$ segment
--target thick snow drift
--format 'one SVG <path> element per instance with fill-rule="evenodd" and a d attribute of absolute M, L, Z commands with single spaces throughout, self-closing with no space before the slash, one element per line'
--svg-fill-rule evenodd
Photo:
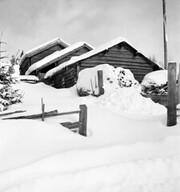
<path fill-rule="evenodd" d="M 98 98 L 92 96 L 84 97 L 78 97 L 76 90 L 76 86 L 68 89 L 56 89 L 48 86 L 42 83 L 30 84 L 21 82 L 15 86 L 24 92 L 24 97 L 22 103 L 11 106 L 7 111 L 22 110 L 28 110 L 22 115 L 37 113 L 41 113 L 41 98 L 43 98 L 45 105 L 45 111 L 57 109 L 61 112 L 77 110 L 80 104 L 86 104 L 88 108 L 88 114 L 87 125 L 88 137 L 84 137 L 74 133 L 59 124 L 62 122 L 69 121 L 77 121 L 78 116 L 74 115 L 45 118 L 44 123 L 40 120 L 4 120 L 0 119 L 0 192 L 50 192 L 54 191 L 69 192 L 107 192 L 111 191 L 118 192 L 120 191 L 125 192 L 176 192 L 180 191 L 180 132 L 179 117 L 177 126 L 169 127 L 166 126 L 166 116 L 164 107 L 154 103 L 148 99 L 142 97 L 137 89 L 124 87 L 113 92 L 108 92 Z M 17 114 L 8 116 L 19 116 Z"/>

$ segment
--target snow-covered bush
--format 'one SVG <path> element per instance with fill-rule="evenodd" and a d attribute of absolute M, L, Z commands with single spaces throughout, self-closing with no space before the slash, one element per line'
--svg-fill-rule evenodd
<path fill-rule="evenodd" d="M 139 84 L 137 80 L 136 81 L 133 74 L 129 69 L 125 69 L 123 68 L 119 67 L 115 69 L 115 72 L 117 76 L 118 84 L 121 87 L 130 87 L 134 86 L 132 87 L 136 86 L 135 87 L 139 85 Z"/>
<path fill-rule="evenodd" d="M 167 79 L 168 74 L 167 70 L 157 70 L 159 71 L 154 71 L 149 73 L 146 75 L 145 76 L 141 84 L 142 89 L 142 93 L 144 94 L 159 95 L 166 95 L 167 93 L 168 81 L 168 77 Z"/>
<path fill-rule="evenodd" d="M 103 72 L 103 77 L 104 91 L 107 92 L 113 89 L 116 89 L 124 87 L 138 87 L 139 84 L 137 80 L 135 80 L 134 76 L 130 70 L 119 67 L 115 68 L 112 66 L 108 64 L 103 64 L 92 68 L 85 69 L 81 71 L 80 72 L 78 76 L 77 87 L 78 94 L 81 96 L 93 95 L 97 95 L 99 94 L 98 85 L 98 81 L 97 72 L 98 70 L 102 70 Z"/>
<path fill-rule="evenodd" d="M 18 70 L 16 66 L 17 66 L 17 62 L 13 56 L 11 60 L 11 65 L 7 66 L 1 66 L 0 69 L 0 109 L 1 111 L 6 107 L 13 104 L 20 102 L 21 102 L 22 96 L 22 94 L 17 90 L 12 88 L 12 84 L 15 84 L 18 80 Z"/>
<path fill-rule="evenodd" d="M 160 86 L 166 84 L 168 80 L 167 81 L 168 71 L 166 70 L 157 70 L 159 71 L 154 71 L 149 73 L 145 75 L 141 84 L 142 85 L 147 87 L 153 85 Z"/>

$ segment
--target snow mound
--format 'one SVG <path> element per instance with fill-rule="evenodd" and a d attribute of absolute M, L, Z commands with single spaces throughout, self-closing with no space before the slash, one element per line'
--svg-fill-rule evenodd
<path fill-rule="evenodd" d="M 130 70 L 128 69 L 124 69 L 120 67 L 115 68 L 112 66 L 108 64 L 103 64 L 95 67 L 82 70 L 79 74 L 77 84 L 77 88 L 79 95 L 83 96 L 84 95 L 98 95 L 99 93 L 98 86 L 98 82 L 97 71 L 101 70 L 103 71 L 103 75 L 104 91 L 106 92 L 110 92 L 113 90 L 111 89 L 116 89 L 120 87 L 137 87 L 139 84 L 137 80 L 135 80 L 134 76 Z"/>
<path fill-rule="evenodd" d="M 129 88 L 123 87 L 125 88 L 117 89 L 113 92 L 106 93 L 98 98 L 97 100 L 97 104 L 109 109 L 114 112 L 115 112 L 124 116 L 124 115 L 130 118 L 137 118 L 139 117 L 142 121 L 143 117 L 143 116 L 148 118 L 149 120 L 150 116 L 161 116 L 166 114 L 166 108 L 162 105 L 153 102 L 151 99 L 143 97 L 140 93 L 138 89 L 132 88 L 134 87 Z"/>
<path fill-rule="evenodd" d="M 146 75 L 145 76 L 141 84 L 143 86 L 148 87 L 152 85 L 160 86 L 166 84 L 168 80 L 167 79 L 168 74 L 167 70 L 157 70 L 159 71 L 154 71 L 149 73 Z"/>

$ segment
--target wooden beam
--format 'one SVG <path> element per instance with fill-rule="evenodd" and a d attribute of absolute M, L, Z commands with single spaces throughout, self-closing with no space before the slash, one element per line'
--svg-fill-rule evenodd
<path fill-rule="evenodd" d="M 63 125 L 65 127 L 69 128 L 67 129 L 72 129 L 79 128 L 79 122 L 72 122 L 74 123 L 70 122 L 64 122 L 59 124 Z"/>
<path fill-rule="evenodd" d="M 103 81 L 103 72 L 104 71 L 100 70 L 98 72 L 98 84 L 99 92 L 99 96 L 104 94 Z"/>
<path fill-rule="evenodd" d="M 167 50 L 167 35 L 166 30 L 167 26 L 166 28 L 167 23 L 166 18 L 166 0 L 162 0 L 163 6 L 163 34 L 164 48 L 164 67 L 166 70 L 168 66 L 166 65 L 168 64 L 167 61 L 168 63 L 167 58 L 168 58 L 167 53 L 168 55 Z"/>
<path fill-rule="evenodd" d="M 42 116 L 42 121 L 44 121 L 44 117 L 45 109 L 45 104 L 43 102 L 43 98 L 41 98 L 41 104 Z"/>
<path fill-rule="evenodd" d="M 1 113 L 0 116 L 4 116 L 13 114 L 26 112 L 26 110 L 18 110 L 16 111 L 4 113 Z"/>
<path fill-rule="evenodd" d="M 10 119 L 8 120 L 13 119 L 37 119 L 42 118 L 42 113 L 38 114 L 29 115 L 21 116 L 7 118 L 2 119 L 4 120 L 6 120 Z M 44 117 L 50 117 L 57 116 L 58 112 L 57 110 L 53 110 L 53 111 L 46 112 L 44 113 Z"/>
<path fill-rule="evenodd" d="M 177 112 L 176 108 L 177 100 L 176 81 L 176 63 L 174 62 L 168 64 L 168 97 L 167 114 L 167 126 L 172 126 L 177 124 Z"/>
<path fill-rule="evenodd" d="M 79 134 L 85 136 L 87 136 L 87 106 L 85 105 L 80 105 L 80 109 L 79 120 Z"/>
<path fill-rule="evenodd" d="M 179 63 L 179 68 L 178 81 L 178 96 L 177 101 L 179 105 L 180 102 L 180 65 Z"/>

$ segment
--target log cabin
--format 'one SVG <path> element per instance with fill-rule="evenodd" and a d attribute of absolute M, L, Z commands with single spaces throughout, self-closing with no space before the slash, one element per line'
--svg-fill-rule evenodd
<path fill-rule="evenodd" d="M 85 42 L 79 42 L 62 50 L 58 51 L 57 51 L 35 63 L 30 66 L 26 72 L 26 75 L 33 75 L 38 76 L 42 81 L 44 76 L 46 72 L 63 63 L 67 61 L 72 57 L 79 56 L 92 50 L 93 48 L 92 46 Z"/>
<path fill-rule="evenodd" d="M 47 56 L 55 52 L 56 51 L 61 50 L 69 46 L 66 42 L 58 38 L 57 38 L 43 44 L 28 51 L 23 55 L 20 61 L 20 73 L 21 75 L 25 75 L 26 72 L 31 65 L 37 62 Z"/>
<path fill-rule="evenodd" d="M 141 82 L 143 78 L 147 73 L 158 70 L 163 69 L 161 67 L 136 50 L 132 45 L 123 38 L 118 38 L 101 46 L 93 50 L 75 58 L 73 58 L 68 61 L 63 63 L 47 72 L 45 76 L 46 82 L 57 88 L 62 88 L 66 87 L 67 88 L 72 86 L 76 83 L 78 76 L 79 71 L 88 68 L 96 66 L 100 64 L 109 64 L 115 67 L 122 67 L 131 70 L 134 75 L 135 79 Z"/>

